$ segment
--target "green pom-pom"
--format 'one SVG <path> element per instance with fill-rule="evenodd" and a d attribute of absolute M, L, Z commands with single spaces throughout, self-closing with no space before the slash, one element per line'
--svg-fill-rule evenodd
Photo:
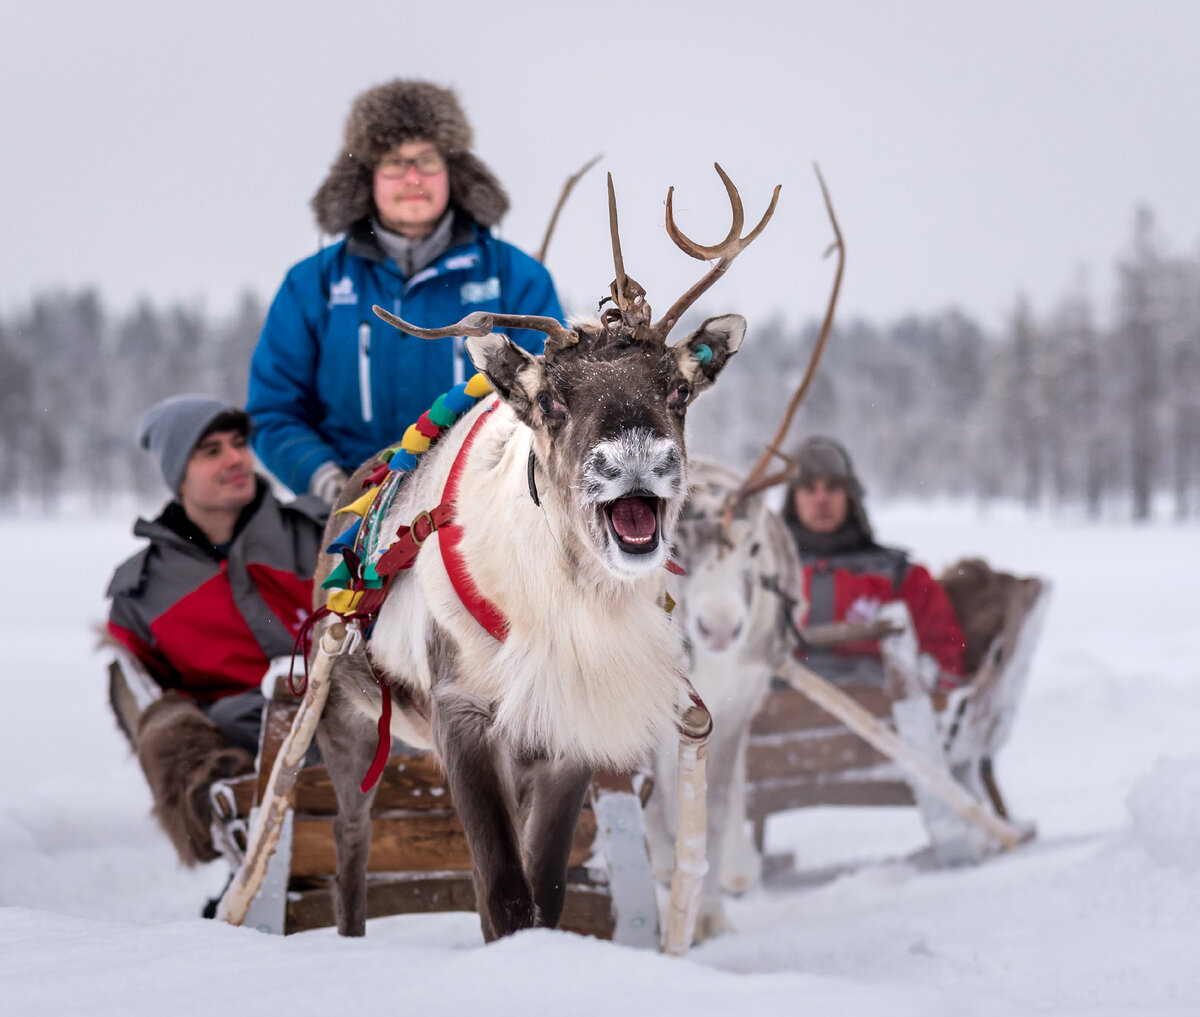
<path fill-rule="evenodd" d="M 700 364 L 708 364 L 713 358 L 713 353 L 710 347 L 705 344 L 699 344 L 693 348 L 693 353 L 695 357 Z"/>
<path fill-rule="evenodd" d="M 436 425 L 443 428 L 453 425 L 459 416 L 445 406 L 445 394 L 438 396 L 428 412 L 429 420 Z"/>

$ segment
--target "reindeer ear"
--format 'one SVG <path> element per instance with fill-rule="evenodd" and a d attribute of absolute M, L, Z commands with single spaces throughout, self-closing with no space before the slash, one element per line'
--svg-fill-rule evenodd
<path fill-rule="evenodd" d="M 707 319 L 698 330 L 672 348 L 681 374 L 688 379 L 695 394 L 712 385 L 729 360 L 737 351 L 744 337 L 747 325 L 744 318 L 736 313 Z"/>
<path fill-rule="evenodd" d="M 466 348 L 475 367 L 487 377 L 497 395 L 512 406 L 523 419 L 528 414 L 541 369 L 539 360 L 516 345 L 505 334 L 494 332 L 481 337 L 467 337 Z"/>

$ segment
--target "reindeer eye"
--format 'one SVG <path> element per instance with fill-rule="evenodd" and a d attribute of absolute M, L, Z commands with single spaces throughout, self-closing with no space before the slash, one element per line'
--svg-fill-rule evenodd
<path fill-rule="evenodd" d="M 686 404 L 690 396 L 690 388 L 686 382 L 681 382 L 670 394 L 667 401 L 669 406 L 673 408 L 680 408 Z"/>
<path fill-rule="evenodd" d="M 760 544 L 756 541 L 749 550 L 749 554 L 752 558 L 757 555 L 760 549 Z"/>
<path fill-rule="evenodd" d="M 553 398 L 546 392 L 540 392 L 537 397 L 537 404 L 542 413 L 546 414 L 550 413 L 553 406 Z"/>

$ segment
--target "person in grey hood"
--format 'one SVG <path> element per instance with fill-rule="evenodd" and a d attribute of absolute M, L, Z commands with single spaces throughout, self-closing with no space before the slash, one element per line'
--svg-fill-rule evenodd
<path fill-rule="evenodd" d="M 401 333 L 372 313 L 376 304 L 420 327 L 446 327 L 475 311 L 563 318 L 551 276 L 537 261 L 491 232 L 508 208 L 508 196 L 490 170 L 472 153 L 472 130 L 454 92 L 426 81 L 396 80 L 367 90 L 356 99 L 346 122 L 342 147 L 311 203 L 319 228 L 339 240 L 291 268 L 272 304 L 251 363 L 247 407 L 256 422 L 255 448 L 266 467 L 287 487 L 333 502 L 349 474 L 380 449 L 396 443 L 437 397 L 474 374 L 461 336 L 427 341 Z M 544 335 L 527 329 L 510 329 L 510 338 L 529 352 L 541 353 Z"/>
<path fill-rule="evenodd" d="M 216 857 L 210 832 L 211 808 L 207 791 L 213 780 L 252 770 L 264 700 L 259 687 L 272 659 L 290 656 L 300 625 L 311 609 L 313 578 L 328 509 L 323 502 L 308 496 L 284 505 L 271 492 L 265 479 L 256 475 L 248 442 L 253 426 L 246 412 L 204 394 L 169 397 L 145 412 L 138 429 L 138 443 L 152 455 L 173 497 L 155 520 L 138 519 L 133 532 L 148 541 L 144 548 L 117 568 L 106 592 L 111 601 L 107 634 L 132 654 L 164 693 L 135 717 L 118 715 L 150 785 L 158 819 L 187 865 Z"/>
<path fill-rule="evenodd" d="M 910 561 L 906 551 L 877 544 L 864 505 L 865 491 L 844 446 L 830 438 L 814 437 L 803 443 L 792 458 L 796 472 L 786 491 L 782 516 L 800 552 L 808 611 L 801 624 L 873 621 L 882 603 L 903 599 L 912 615 L 923 663 L 931 678 L 941 689 L 952 688 L 964 679 L 964 636 L 947 594 L 924 567 Z M 807 657 L 808 665 L 830 680 L 851 683 L 881 684 L 884 676 L 877 641 L 846 644 L 833 650 L 812 650 Z"/>

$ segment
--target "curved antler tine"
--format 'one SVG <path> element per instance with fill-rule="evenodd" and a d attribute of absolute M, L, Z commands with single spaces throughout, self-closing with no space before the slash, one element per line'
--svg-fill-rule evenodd
<path fill-rule="evenodd" d="M 627 295 L 627 279 L 624 268 L 619 233 L 617 209 L 612 175 L 609 171 L 607 178 L 611 242 L 615 269 L 614 294 L 620 308 L 626 311 Z"/>
<path fill-rule="evenodd" d="M 838 253 L 838 265 L 820 332 L 804 375 L 788 406 L 776 433 L 750 472 L 743 484 L 730 500 L 723 518 L 726 529 L 738 502 L 751 494 L 789 479 L 794 471 L 794 465 L 767 479 L 766 470 L 773 454 L 786 458 L 779 450 L 790 428 L 796 412 L 812 384 L 817 368 L 830 335 L 844 271 L 845 257 L 844 242 L 828 191 L 818 166 L 813 163 L 834 233 L 835 239 L 827 254 L 836 249 Z"/>
<path fill-rule="evenodd" d="M 719 259 L 706 274 L 675 302 L 665 316 L 651 327 L 648 334 L 654 341 L 665 345 L 667 337 L 685 311 L 727 270 L 735 257 L 759 235 L 773 216 L 781 190 L 781 185 L 776 186 L 766 212 L 751 232 L 744 237 L 739 234 L 744 224 L 744 212 L 739 193 L 719 164 L 713 163 L 726 187 L 732 207 L 733 224 L 727 238 L 719 244 L 708 247 L 696 244 L 685 236 L 676 226 L 673 216 L 673 187 L 668 190 L 666 218 L 666 228 L 673 241 L 687 254 L 701 260 Z"/>
<path fill-rule="evenodd" d="M 668 189 L 665 226 L 668 234 L 676 245 L 687 254 L 699 260 L 710 260 L 728 253 L 728 248 L 739 241 L 744 223 L 744 210 L 737 188 L 718 163 L 714 163 L 715 168 L 725 185 L 732 209 L 732 223 L 729 232 L 724 240 L 715 245 L 707 246 L 698 244 L 683 234 L 675 222 L 673 212 L 673 186 Z"/>
<path fill-rule="evenodd" d="M 781 185 L 776 185 L 769 205 L 763 216 L 753 230 L 741 240 L 741 247 L 747 246 L 758 237 L 772 217 L 776 208 L 781 189 Z"/>
<path fill-rule="evenodd" d="M 393 326 L 419 338 L 436 339 L 454 336 L 484 337 L 499 328 L 527 329 L 541 332 L 547 336 L 547 351 L 552 353 L 578 341 L 578 334 L 572 329 L 565 328 L 557 319 L 548 316 L 497 314 L 486 312 L 473 312 L 455 324 L 441 328 L 427 329 L 414 326 L 375 304 L 373 310 L 376 315 Z"/>
<path fill-rule="evenodd" d="M 557 319 L 547 316 L 504 314 L 488 314 L 493 328 L 509 328 L 539 331 L 547 336 L 547 353 L 578 342 L 579 336 L 575 330 L 563 326 Z"/>
<path fill-rule="evenodd" d="M 372 309 L 378 317 L 397 328 L 416 337 L 427 339 L 435 339 L 461 335 L 474 336 L 483 336 L 493 332 L 495 316 L 486 312 L 474 312 L 453 325 L 435 329 L 418 328 L 375 304 Z"/>

